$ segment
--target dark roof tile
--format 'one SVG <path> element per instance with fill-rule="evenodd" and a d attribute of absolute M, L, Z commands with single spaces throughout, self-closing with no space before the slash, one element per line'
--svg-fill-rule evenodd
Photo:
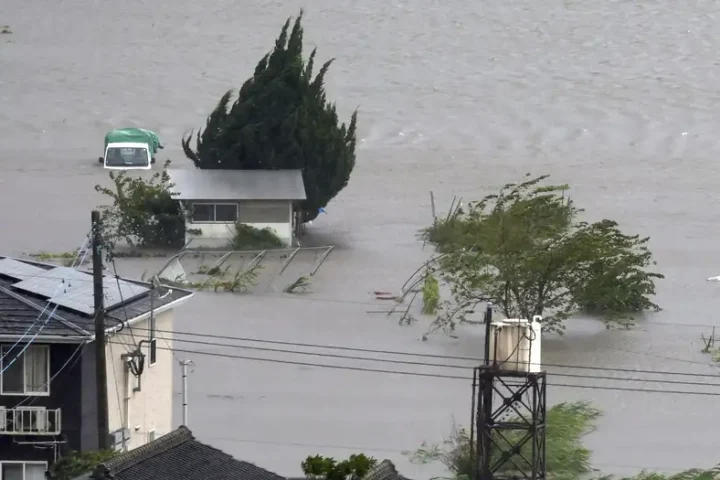
<path fill-rule="evenodd" d="M 393 463 L 389 460 L 383 460 L 369 471 L 361 480 L 410 480 L 398 473 Z"/>
<path fill-rule="evenodd" d="M 95 471 L 89 478 L 95 480 L 113 479 L 118 480 L 286 480 L 285 478 L 247 462 L 237 460 L 222 451 L 197 441 L 187 427 L 181 426 L 176 430 L 154 441 L 123 454 L 97 467 Z"/>

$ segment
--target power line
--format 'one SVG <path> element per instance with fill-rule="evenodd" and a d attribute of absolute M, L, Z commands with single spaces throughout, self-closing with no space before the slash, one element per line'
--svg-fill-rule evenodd
<path fill-rule="evenodd" d="M 362 446 L 327 444 L 321 444 L 298 442 L 263 440 L 233 437 L 202 437 L 209 441 L 222 441 L 236 443 L 242 443 L 262 445 L 271 445 L 301 448 L 326 449 L 338 449 L 359 452 L 379 452 L 391 454 L 398 454 L 405 455 L 412 454 L 412 451 L 387 448 L 378 448 L 374 446 Z M 686 471 L 686 469 L 675 467 L 646 466 L 638 465 L 617 464 L 601 462 L 592 462 L 592 466 L 597 466 L 615 468 L 631 468 L 641 470 L 668 471 Z"/>
<path fill-rule="evenodd" d="M 53 318 L 59 306 L 60 305 L 56 304 L 36 333 L 33 336 L 23 347 L 19 353 L 9 362 L 5 365 L 3 361 L 10 353 L 22 340 L 40 319 L 47 309 L 51 302 L 50 300 L 56 296 L 61 287 L 66 282 L 62 278 L 62 283 L 48 300 L 46 305 L 32 324 L 28 328 L 24 334 L 18 340 L 0 359 L 0 364 L 2 365 L 2 369 L 0 369 L 0 376 L 16 362 L 25 352 L 40 334 L 51 318 Z M 85 247 L 90 238 L 89 235 L 83 243 L 80 250 L 78 250 L 78 258 L 81 251 L 84 251 L 83 256 L 79 263 L 81 263 L 85 260 L 88 251 Z M 74 265 L 77 258 L 76 259 L 72 265 Z"/>
<path fill-rule="evenodd" d="M 120 284 L 120 278 L 118 274 L 116 265 L 114 257 L 110 255 L 110 260 L 113 268 L 113 272 L 115 279 L 120 297 L 121 304 L 125 319 L 125 323 L 123 325 L 128 327 L 128 328 L 133 345 L 136 349 L 140 347 L 134 336 L 133 329 L 129 324 L 129 318 L 126 307 L 124 298 Z"/>
<path fill-rule="evenodd" d="M 306 352 L 275 348 L 259 347 L 192 340 L 174 338 L 173 341 L 202 345 L 243 349 L 249 350 L 321 357 L 387 363 L 394 364 L 441 368 L 469 369 L 474 367 L 464 365 L 432 363 L 415 361 L 397 360 L 337 354 L 331 354 L 319 352 Z M 626 381 L 637 382 L 646 382 L 681 385 L 692 386 L 720 387 L 720 383 L 713 383 L 655 379 L 634 378 L 593 375 L 569 374 L 552 372 L 551 375 L 558 377 L 589 379 Z"/>
<path fill-rule="evenodd" d="M 450 379 L 468 381 L 472 381 L 472 376 L 465 376 L 441 374 L 436 374 L 421 372 L 414 372 L 346 366 L 324 364 L 277 359 L 237 355 L 181 349 L 169 349 L 179 352 L 222 358 L 264 362 L 291 365 L 325 368 L 349 371 L 412 376 L 420 377 Z M 580 388 L 600 390 L 619 391 L 689 395 L 712 396 L 720 396 L 720 392 L 705 392 L 657 389 L 645 389 L 618 387 L 610 387 L 572 384 L 552 383 L 547 386 L 574 388 Z M 157 348 L 168 350 L 168 348 L 158 346 Z"/>
<path fill-rule="evenodd" d="M 84 350 L 88 344 L 86 343 L 80 343 L 76 349 L 68 358 L 64 364 L 58 369 L 56 373 L 49 378 L 42 387 L 48 386 L 67 368 L 73 368 L 77 363 L 81 357 Z M 41 397 L 35 396 L 28 396 L 14 406 L 13 409 L 27 405 L 30 406 L 37 401 Z M 71 361 L 73 365 L 70 365 Z"/>
<path fill-rule="evenodd" d="M 176 335 L 237 341 L 286 346 L 324 349 L 376 354 L 430 358 L 448 360 L 470 361 L 480 365 L 482 359 L 471 357 L 409 352 L 330 345 L 272 340 L 244 337 L 198 333 L 173 330 L 156 330 L 156 332 L 172 334 L 174 340 L 190 342 L 176 338 Z M 542 366 L 559 368 L 598 371 L 610 371 L 626 373 L 661 375 L 683 376 L 701 378 L 718 378 L 719 374 L 703 374 L 691 372 L 665 371 L 610 367 L 601 367 L 581 365 L 555 364 L 542 362 Z M 257 349 L 260 347 L 241 347 L 237 348 Z M 150 330 L 137 326 L 137 330 Z"/>
<path fill-rule="evenodd" d="M 38 316 L 15 343 L 10 348 L 5 355 L 0 356 L 0 363 L 29 333 L 45 312 L 51 303 L 49 298 L 45 306 Z M 79 258 L 80 253 L 84 251 L 90 236 L 88 235 L 78 251 L 71 265 L 71 266 L 75 264 Z M 53 277 L 42 275 L 34 275 L 28 278 L 41 278 L 45 277 L 57 280 L 57 277 Z M 66 280 L 61 279 L 63 283 L 59 286 L 57 288 L 53 295 L 53 298 L 59 291 Z M 49 315 L 51 318 L 57 308 L 57 304 L 55 308 Z M 88 251 L 84 252 L 83 260 L 79 263 L 83 262 Z"/>

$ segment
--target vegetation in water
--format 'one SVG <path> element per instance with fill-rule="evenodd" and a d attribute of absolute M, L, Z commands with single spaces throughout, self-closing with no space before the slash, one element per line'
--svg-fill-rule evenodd
<path fill-rule="evenodd" d="M 5 26 L 0 26 L 0 34 L 12 34 L 13 32 L 10 26 L 8 25 L 3 25 Z"/>
<path fill-rule="evenodd" d="M 71 451 L 56 461 L 49 470 L 50 476 L 53 480 L 72 480 L 82 475 L 94 470 L 96 466 L 105 462 L 115 457 L 119 453 L 115 451 L 87 451 L 83 452 Z"/>
<path fill-rule="evenodd" d="M 310 285 L 310 276 L 302 276 L 287 286 L 283 289 L 284 293 L 299 293 L 306 292 Z"/>
<path fill-rule="evenodd" d="M 96 191 L 110 198 L 113 204 L 101 206 L 103 237 L 106 244 L 112 249 L 121 240 L 131 246 L 150 247 L 182 247 L 184 243 L 185 227 L 185 213 L 182 209 L 180 203 L 172 198 L 172 190 L 173 186 L 167 173 L 168 161 L 161 172 L 157 172 L 146 180 L 140 177 L 131 177 L 128 171 L 110 172 L 109 175 L 114 187 L 109 188 L 99 185 L 95 186 Z"/>
<path fill-rule="evenodd" d="M 256 228 L 249 225 L 238 222 L 235 226 L 235 232 L 231 243 L 230 248 L 234 250 L 247 250 L 258 249 L 263 250 L 268 249 L 283 248 L 284 244 L 274 231 L 268 227 L 261 229 Z"/>
<path fill-rule="evenodd" d="M 600 411 L 583 402 L 558 404 L 548 409 L 546 420 L 546 468 L 550 477 L 557 480 L 576 480 L 580 476 L 591 472 L 590 456 L 591 452 L 582 445 L 582 437 L 593 430 L 595 421 L 600 415 Z M 450 436 L 438 445 L 425 443 L 415 452 L 405 452 L 413 463 L 442 462 L 455 477 L 474 478 L 475 473 L 469 434 L 465 428 L 454 425 Z M 511 443 L 515 443 L 523 433 L 519 431 L 502 433 Z M 513 462 L 518 465 L 526 463 L 518 457 L 505 463 L 505 472 L 513 468 Z M 527 443 L 519 453 L 529 459 L 531 445 Z M 496 434 L 497 445 L 507 445 L 507 443 Z M 502 453 L 496 448 L 493 455 Z M 507 419 L 511 421 L 521 419 Z"/>
<path fill-rule="evenodd" d="M 259 274 L 263 267 L 258 263 L 244 269 L 239 269 L 233 274 L 229 274 L 229 266 L 223 269 L 217 267 L 206 269 L 201 267 L 197 273 L 209 275 L 207 279 L 200 281 L 185 281 L 178 278 L 172 279 L 162 278 L 163 283 L 172 286 L 191 289 L 218 292 L 242 293 L 250 290 L 257 285 Z"/>
<path fill-rule="evenodd" d="M 651 299 L 655 292 L 655 281 L 664 276 L 647 270 L 655 264 L 648 246 L 649 238 L 624 234 L 615 221 L 607 220 L 591 223 L 578 219 L 582 211 L 566 196 L 567 186 L 546 184 L 546 175 L 522 182 L 507 184 L 497 193 L 471 203 L 465 208 L 458 206 L 420 233 L 422 240 L 434 246 L 438 254 L 435 264 L 436 271 L 451 288 L 453 302 L 446 302 L 433 328 L 454 328 L 456 322 L 465 321 L 480 303 L 491 302 L 508 318 L 531 318 L 535 315 L 543 315 L 543 330 L 563 331 L 563 322 L 575 311 L 582 310 L 601 316 L 609 325 L 631 319 L 637 312 L 660 309 Z"/>
<path fill-rule="evenodd" d="M 353 113 L 347 126 L 339 121 L 335 105 L 328 100 L 324 88 L 324 80 L 333 60 L 326 61 L 314 76 L 316 50 L 312 51 L 307 60 L 303 59 L 302 11 L 291 26 L 290 18 L 285 23 L 272 51 L 259 61 L 252 76 L 240 88 L 236 100 L 232 101 L 233 91 L 228 91 L 209 115 L 204 129 L 198 131 L 195 137 L 195 148 L 191 147 L 192 133 L 181 140 L 184 152 L 198 169 L 302 169 L 307 199 L 299 205 L 302 221 L 309 221 L 315 218 L 320 210 L 347 185 L 355 164 L 356 128 L 357 112 Z"/>
<path fill-rule="evenodd" d="M 377 463 L 377 459 L 361 454 L 353 454 L 347 459 L 340 461 L 330 457 L 326 457 L 318 455 L 308 457 L 302 462 L 301 467 L 306 477 L 315 480 L 361 480 Z"/>
<path fill-rule="evenodd" d="M 439 308 L 440 300 L 440 291 L 439 284 L 434 274 L 428 268 L 423 284 L 422 293 L 423 305 L 422 312 L 425 314 L 435 314 Z"/>
<path fill-rule="evenodd" d="M 547 477 L 554 480 L 577 480 L 583 478 L 594 478 L 598 480 L 610 480 L 614 477 L 606 475 L 592 477 L 595 470 L 590 463 L 591 452 L 583 444 L 583 437 L 594 430 L 595 422 L 602 413 L 586 402 L 558 404 L 548 409 L 546 420 L 546 459 Z M 423 463 L 442 462 L 450 473 L 447 479 L 460 480 L 475 480 L 476 474 L 474 469 L 469 436 L 466 429 L 454 425 L 451 435 L 440 444 L 424 444 L 415 452 L 405 452 L 413 463 Z M 619 480 L 714 480 L 720 472 L 720 465 L 710 469 L 692 469 L 672 475 L 643 471 L 634 477 L 624 477 Z M 506 463 L 502 473 L 512 474 L 513 465 L 512 460 Z M 504 436 L 514 443 L 518 434 L 503 432 Z M 519 453 L 530 459 L 529 443 Z M 518 465 L 525 464 L 521 459 L 515 459 Z M 508 445 L 498 438 L 498 445 Z"/>

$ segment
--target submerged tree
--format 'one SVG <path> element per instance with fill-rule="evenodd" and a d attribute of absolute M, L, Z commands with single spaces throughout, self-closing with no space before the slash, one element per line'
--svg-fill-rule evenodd
<path fill-rule="evenodd" d="M 546 419 L 546 464 L 547 477 L 556 480 L 575 480 L 583 478 L 598 480 L 612 480 L 616 478 L 609 475 L 591 476 L 594 469 L 590 462 L 591 451 L 584 446 L 583 437 L 594 430 L 596 421 L 602 413 L 584 401 L 574 403 L 560 403 L 548 409 Z M 463 427 L 454 426 L 451 435 L 440 444 L 431 444 L 425 443 L 415 452 L 405 452 L 413 463 L 423 464 L 437 462 L 441 462 L 452 475 L 445 477 L 438 477 L 432 480 L 476 480 L 476 465 L 469 434 Z M 624 477 L 619 480 L 715 480 L 720 474 L 720 465 L 710 469 L 695 468 L 674 474 L 666 474 L 644 471 L 632 477 Z M 493 459 L 499 455 L 498 446 L 508 445 L 504 439 L 497 434 Z M 516 455 L 522 455 L 526 458 L 531 458 L 530 443 L 526 443 Z M 512 460 L 505 463 L 499 474 L 513 474 L 513 466 Z M 511 438 L 506 434 L 511 443 L 515 443 L 519 438 Z M 507 421 L 522 421 L 518 417 Z M 516 464 L 520 464 L 521 460 L 517 458 Z M 514 435 L 523 435 L 518 431 Z"/>
<path fill-rule="evenodd" d="M 307 457 L 301 464 L 302 471 L 309 479 L 326 480 L 361 480 L 368 472 L 372 468 L 377 464 L 377 460 L 364 454 L 352 454 L 347 460 L 338 461 L 333 458 L 319 455 Z"/>
<path fill-rule="evenodd" d="M 454 302 L 438 319 L 436 327 L 452 327 L 482 302 L 491 302 L 508 318 L 531 318 L 535 315 L 544 315 L 543 329 L 561 331 L 563 321 L 579 309 L 602 315 L 607 321 L 616 321 L 640 311 L 660 309 L 650 298 L 655 292 L 655 280 L 664 276 L 645 270 L 654 263 L 647 245 L 649 239 L 622 234 L 617 223 L 609 220 L 589 223 L 577 219 L 581 211 L 565 195 L 566 185 L 542 185 L 546 175 L 522 183 L 505 185 L 498 193 L 469 204 L 466 209 L 458 208 L 422 232 L 421 237 L 441 253 L 435 267 L 450 287 Z"/>
<path fill-rule="evenodd" d="M 590 452 L 582 443 L 583 437 L 592 431 L 596 421 L 602 413 L 584 401 L 574 403 L 560 403 L 548 409 L 546 420 L 546 465 L 548 477 L 558 480 L 574 480 L 592 471 L 590 463 Z M 409 455 L 412 463 L 422 464 L 441 461 L 452 474 L 454 479 L 475 479 L 476 467 L 470 436 L 464 427 L 454 425 L 450 436 L 440 444 L 431 444 L 425 443 L 415 452 L 404 452 Z M 502 436 L 496 431 L 493 436 L 496 442 L 493 460 L 504 452 L 497 446 L 516 445 L 525 433 L 519 430 L 514 432 L 505 432 Z M 504 463 L 502 474 L 525 462 L 522 458 L 531 458 L 531 442 L 527 442 L 510 460 Z M 509 418 L 508 422 L 516 421 L 521 422 L 521 418 Z"/>
<path fill-rule="evenodd" d="M 327 100 L 323 80 L 333 60 L 327 61 L 313 78 L 313 73 L 316 51 L 312 51 L 306 63 L 302 57 L 303 32 L 301 11 L 290 31 L 290 18 L 284 25 L 272 52 L 262 58 L 256 67 L 253 76 L 247 80 L 239 90 L 237 99 L 231 104 L 232 90 L 223 95 L 215 109 L 208 117 L 205 128 L 197 132 L 195 150 L 191 148 L 192 133 L 182 140 L 183 151 L 198 169 L 302 169 L 307 198 L 300 207 L 305 222 L 314 219 L 320 210 L 347 185 L 355 163 L 356 127 L 357 111 L 353 113 L 348 126 L 339 122 L 335 105 Z"/>

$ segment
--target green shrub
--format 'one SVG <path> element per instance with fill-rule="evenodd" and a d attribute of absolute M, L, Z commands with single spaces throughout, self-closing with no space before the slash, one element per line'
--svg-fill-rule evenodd
<path fill-rule="evenodd" d="M 429 271 L 428 272 L 425 277 L 422 291 L 423 299 L 423 307 L 422 312 L 425 314 L 435 314 L 437 311 L 439 306 L 440 298 L 439 284 L 435 276 Z"/>
<path fill-rule="evenodd" d="M 282 240 L 277 236 L 273 230 L 267 227 L 263 229 L 258 229 L 246 224 L 238 222 L 236 225 L 236 231 L 231 243 L 231 248 L 235 250 L 267 249 L 280 248 L 284 246 Z"/>

